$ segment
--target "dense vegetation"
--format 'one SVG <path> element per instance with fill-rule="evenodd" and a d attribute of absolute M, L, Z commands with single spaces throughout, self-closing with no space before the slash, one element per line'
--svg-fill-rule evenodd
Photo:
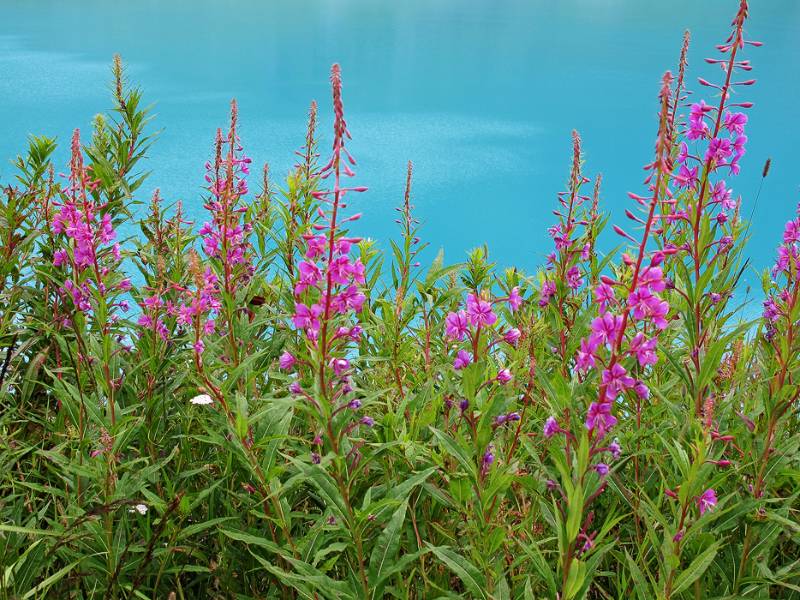
<path fill-rule="evenodd" d="M 538 273 L 495 269 L 485 248 L 474 249 L 463 264 L 418 264 L 425 237 L 413 213 L 410 163 L 405 198 L 398 199 L 398 233 L 387 254 L 347 230 L 370 203 L 365 188 L 354 184 L 339 66 L 332 67 L 333 136 L 319 136 L 315 103 L 297 163 L 279 187 L 269 181 L 267 167 L 249 191 L 250 163 L 238 139 L 235 101 L 226 133 L 218 129 L 206 168 L 205 223 L 188 223 L 181 203 L 141 202 L 147 184 L 141 162 L 154 138 L 147 109 L 114 60 L 113 111 L 97 118 L 90 136 L 74 135 L 66 173 L 51 162 L 55 141 L 37 136 L 17 163 L 17 181 L 4 186 L 0 203 L 0 487 L 0 598 L 562 598 L 800 598 L 798 399 L 800 395 L 800 217 L 786 223 L 774 270 L 764 274 L 764 316 L 747 322 L 734 290 L 748 263 L 742 254 L 748 226 L 740 214 L 754 199 L 736 199 L 728 185 L 746 148 L 748 50 L 761 44 L 744 39 L 747 3 L 743 0 L 717 58 L 720 82 L 698 81 L 707 95 L 686 100 L 686 37 L 675 77 L 667 71 L 658 94 L 655 150 L 624 226 L 613 225 L 622 245 L 606 254 L 595 243 L 604 225 L 599 178 L 586 178 L 577 132 L 567 183 L 551 227 L 554 250 Z"/>

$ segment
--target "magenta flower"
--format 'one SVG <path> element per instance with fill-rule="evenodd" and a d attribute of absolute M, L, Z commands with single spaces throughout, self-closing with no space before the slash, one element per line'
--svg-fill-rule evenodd
<path fill-rule="evenodd" d="M 503 336 L 503 340 L 513 346 L 515 347 L 521 336 L 521 333 L 519 329 L 515 328 L 512 328 L 505 332 Z"/>
<path fill-rule="evenodd" d="M 567 272 L 567 284 L 570 289 L 575 290 L 579 289 L 583 284 L 583 280 L 579 269 L 577 265 L 573 265 Z"/>
<path fill-rule="evenodd" d="M 615 295 L 612 286 L 606 283 L 601 283 L 595 288 L 594 293 L 595 300 L 599 305 L 600 311 L 604 312 L 607 308 L 609 304 L 615 300 Z"/>
<path fill-rule="evenodd" d="M 291 370 L 297 362 L 295 357 L 288 351 L 284 351 L 280 357 L 279 361 L 279 365 L 282 370 Z"/>
<path fill-rule="evenodd" d="M 615 440 L 608 446 L 608 450 L 611 454 L 614 459 L 618 459 L 621 454 L 621 448 L 618 442 Z"/>
<path fill-rule="evenodd" d="M 714 488 L 708 488 L 703 494 L 696 498 L 700 513 L 702 515 L 708 510 L 712 509 L 716 506 L 718 501 L 716 495 Z"/>
<path fill-rule="evenodd" d="M 320 305 L 316 304 L 309 307 L 301 303 L 295 303 L 295 313 L 292 318 L 294 325 L 299 329 L 306 329 L 317 330 L 319 327 L 319 317 L 323 314 L 323 309 Z"/>
<path fill-rule="evenodd" d="M 305 255 L 308 259 L 313 259 L 323 255 L 326 247 L 326 239 L 324 235 L 311 235 L 306 238 L 307 248 Z"/>
<path fill-rule="evenodd" d="M 710 140 L 705 157 L 707 161 L 712 161 L 717 164 L 722 164 L 726 159 L 732 155 L 733 149 L 730 140 L 726 138 L 714 138 Z"/>
<path fill-rule="evenodd" d="M 509 369 L 505 368 L 500 370 L 497 375 L 496 379 L 500 384 L 504 385 L 508 383 L 512 380 L 513 376 Z"/>
<path fill-rule="evenodd" d="M 348 360 L 344 358 L 336 358 L 331 361 L 331 365 L 334 371 L 337 376 L 341 376 L 350 366 L 350 364 Z"/>
<path fill-rule="evenodd" d="M 322 272 L 315 262 L 301 261 L 298 265 L 298 270 L 300 274 L 300 279 L 298 283 L 295 287 L 295 293 L 297 296 L 310 286 L 314 286 L 319 282 L 322 277 Z"/>
<path fill-rule="evenodd" d="M 675 178 L 678 183 L 678 187 L 685 188 L 695 189 L 698 181 L 698 167 L 687 168 L 686 165 L 681 165 L 678 175 Z"/>
<path fill-rule="evenodd" d="M 67 251 L 63 249 L 59 249 L 54 252 L 53 259 L 53 266 L 58 267 L 62 266 L 66 263 L 68 259 L 68 255 Z"/>
<path fill-rule="evenodd" d="M 457 354 L 456 358 L 453 364 L 454 370 L 460 370 L 468 366 L 472 362 L 472 358 L 471 354 L 464 350 L 459 350 Z"/>
<path fill-rule="evenodd" d="M 458 341 L 463 340 L 468 331 L 469 324 L 466 312 L 462 310 L 461 311 L 448 313 L 445 319 L 446 329 L 446 336 L 450 339 Z"/>
<path fill-rule="evenodd" d="M 628 375 L 624 367 L 618 363 L 614 363 L 610 369 L 603 370 L 601 378 L 606 390 L 606 398 L 613 400 L 627 389 L 632 388 L 635 384 L 635 380 Z"/>
<path fill-rule="evenodd" d="M 800 242 L 800 222 L 792 220 L 786 223 L 783 236 L 784 243 L 787 244 L 797 243 Z"/>
<path fill-rule="evenodd" d="M 628 304 L 633 310 L 634 317 L 640 320 L 649 319 L 660 329 L 665 329 L 668 323 L 665 317 L 669 310 L 669 306 L 667 302 L 654 295 L 646 287 L 641 287 L 629 295 Z"/>
<path fill-rule="evenodd" d="M 509 305 L 512 312 L 514 312 L 519 309 L 522 304 L 522 298 L 519 292 L 519 287 L 515 285 L 512 289 L 507 299 Z"/>
<path fill-rule="evenodd" d="M 732 190 L 726 188 L 726 183 L 723 179 L 716 183 L 712 189 L 711 200 L 712 203 L 720 204 L 724 210 L 731 210 L 735 208 L 735 204 L 732 200 Z"/>
<path fill-rule="evenodd" d="M 639 363 L 642 366 L 657 364 L 658 358 L 655 351 L 657 346 L 657 340 L 654 338 L 648 340 L 640 331 L 630 342 L 629 353 L 636 356 Z"/>
<path fill-rule="evenodd" d="M 744 133 L 744 127 L 748 120 L 747 114 L 741 113 L 729 112 L 725 113 L 724 125 L 728 130 L 730 132 L 740 135 Z"/>
<path fill-rule="evenodd" d="M 469 294 L 467 297 L 467 315 L 473 326 L 480 327 L 490 326 L 496 322 L 497 317 L 492 308 L 491 303 L 478 297 L 476 294 Z"/>
<path fill-rule="evenodd" d="M 549 416 L 545 422 L 543 431 L 545 438 L 549 439 L 557 433 L 562 431 L 557 421 L 553 416 Z"/>
<path fill-rule="evenodd" d="M 663 276 L 663 272 L 661 268 L 656 266 L 651 266 L 643 269 L 639 278 L 639 286 L 646 287 L 650 290 L 648 291 L 655 293 L 663 291 L 666 287 L 666 283 Z"/>
<path fill-rule="evenodd" d="M 615 343 L 622 325 L 622 316 L 615 316 L 609 312 L 604 312 L 601 316 L 597 317 L 592 321 L 591 327 L 593 334 L 597 335 L 597 340 L 602 344 L 611 344 Z"/>
<path fill-rule="evenodd" d="M 650 390 L 644 382 L 637 380 L 633 387 L 633 389 L 636 394 L 640 399 L 645 400 L 650 397 Z"/>
<path fill-rule="evenodd" d="M 592 402 L 589 407 L 585 423 L 585 427 L 591 432 L 596 432 L 598 436 L 602 437 L 608 431 L 617 423 L 617 419 L 611 414 L 612 406 L 611 402 L 606 401 L 601 403 Z"/>
<path fill-rule="evenodd" d="M 540 291 L 540 295 L 539 306 L 543 307 L 547 305 L 552 297 L 556 292 L 556 286 L 554 282 L 548 280 L 543 283 Z"/>
<path fill-rule="evenodd" d="M 689 155 L 688 150 L 688 146 L 685 142 L 681 142 L 679 148 L 679 153 L 676 160 L 678 164 L 684 165 Z"/>
<path fill-rule="evenodd" d="M 587 338 L 581 339 L 580 348 L 577 353 L 576 358 L 576 368 L 580 371 L 585 372 L 596 366 L 596 352 L 599 342 L 599 337 L 594 335 Z"/>

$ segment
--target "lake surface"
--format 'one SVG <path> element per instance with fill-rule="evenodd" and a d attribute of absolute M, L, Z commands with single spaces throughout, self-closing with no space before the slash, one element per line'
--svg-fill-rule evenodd
<path fill-rule="evenodd" d="M 307 107 L 312 98 L 320 101 L 323 154 L 329 148 L 331 121 L 328 69 L 335 60 L 343 66 L 345 110 L 354 139 L 350 147 L 359 161 L 357 182 L 371 189 L 351 203 L 364 214 L 358 232 L 385 241 L 396 232 L 394 207 L 401 203 L 406 160 L 416 164 L 413 195 L 424 239 L 445 250 L 449 261 L 461 260 L 468 249 L 488 241 L 494 261 L 532 270 L 552 248 L 546 232 L 557 197 L 569 174 L 571 129 L 577 128 L 583 136 L 587 175 L 603 172 L 602 206 L 622 225 L 627 191 L 643 191 L 641 166 L 652 158 L 659 80 L 665 69 L 675 70 L 684 28 L 691 29 L 690 84 L 697 93 L 696 75 L 718 82 L 721 72 L 702 62 L 726 36 L 738 2 L 731 0 L 648 2 L 640 0 L 403 0 L 137 1 L 0 2 L 0 181 L 9 181 L 14 172 L 7 162 L 22 150 L 30 133 L 55 135 L 64 146 L 74 126 L 88 133 L 92 116 L 108 107 L 111 55 L 121 52 L 131 79 L 143 87 L 146 101 L 155 102 L 156 126 L 164 129 L 147 165 L 155 171 L 141 194 L 144 201 L 157 185 L 168 200 L 183 199 L 193 217 L 202 219 L 201 188 L 216 126 L 225 126 L 230 97 L 239 99 L 242 143 L 256 164 L 268 160 L 274 174 L 286 174 L 303 139 Z M 747 131 L 750 141 L 741 176 L 729 182 L 742 195 L 745 215 L 753 208 L 765 158 L 774 161 L 756 208 L 749 251 L 757 269 L 771 264 L 784 222 L 794 213 L 800 180 L 797 105 L 800 87 L 800 3 L 795 0 L 752 2 L 748 33 L 766 46 L 746 51 L 759 82 L 740 97 L 756 101 Z M 606 248 L 617 242 L 609 226 L 605 234 Z"/>

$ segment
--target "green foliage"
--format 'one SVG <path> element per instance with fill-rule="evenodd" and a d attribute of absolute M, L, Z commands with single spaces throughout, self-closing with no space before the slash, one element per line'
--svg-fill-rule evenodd
<path fill-rule="evenodd" d="M 246 201 L 227 186 L 247 234 L 242 262 L 199 251 L 202 235 L 190 228 L 180 204 L 164 207 L 157 190 L 148 204 L 140 200 L 147 174 L 136 169 L 155 139 L 140 91 L 129 88 L 118 60 L 114 64 L 113 110 L 97 118 L 86 146 L 75 136 L 71 177 L 87 177 L 80 185 L 54 178 L 53 139 L 32 137 L 27 153 L 16 161 L 18 179 L 0 197 L 0 598 L 480 598 L 526 600 L 538 598 L 800 598 L 800 434 L 797 421 L 800 372 L 800 301 L 778 322 L 744 322 L 730 295 L 746 266 L 742 222 L 732 224 L 732 244 L 724 257 L 709 250 L 721 227 L 704 215 L 699 232 L 702 253 L 667 260 L 669 323 L 659 338 L 657 363 L 631 371 L 648 382 L 650 398 L 623 393 L 614 408 L 619 423 L 602 447 L 583 421 L 600 388 L 596 372 L 577 370 L 574 358 L 598 311 L 590 293 L 604 275 L 628 286 L 635 271 L 616 251 L 602 257 L 594 245 L 607 220 L 597 210 L 598 186 L 591 211 L 580 209 L 581 159 L 577 135 L 567 216 L 586 224 L 573 244 L 587 251 L 581 285 L 566 283 L 578 253 L 560 253 L 551 267 L 558 277 L 550 302 L 537 302 L 550 272 L 498 271 L 485 247 L 474 249 L 462 264 L 446 265 L 441 252 L 426 269 L 417 264 L 421 232 L 412 214 L 410 164 L 398 235 L 385 253 L 371 241 L 354 242 L 353 251 L 364 266 L 364 303 L 355 315 L 322 316 L 334 342 L 317 343 L 292 322 L 308 237 L 327 227 L 317 155 L 316 104 L 312 105 L 302 157 L 280 189 L 272 188 L 265 168 L 260 191 Z M 92 208 L 115 227 L 137 221 L 141 234 L 130 241 L 98 243 L 90 265 L 78 269 L 78 244 L 56 227 L 57 214 L 68 203 Z M 466 295 L 488 303 L 495 321 L 471 328 L 466 340 L 447 332 Z M 209 273 L 218 279 L 218 307 L 186 319 L 180 309 L 201 298 Z M 691 228 L 673 228 L 641 246 L 689 243 Z M 234 106 L 230 137 L 216 140 L 217 170 L 236 150 Z M 596 463 L 614 439 L 622 450 L 604 474 Z M 546 418 L 556 415 L 561 432 L 543 434 Z M 334 373 L 330 358 L 348 359 L 344 375 Z M 83 309 L 69 292 L 71 283 L 85 291 Z M 791 263 L 792 294 L 798 298 L 797 264 Z M 778 284 L 765 275 L 765 294 L 775 294 Z M 693 205 L 694 197 L 686 190 L 675 205 Z M 459 350 L 470 355 L 465 365 L 453 364 Z M 716 504 L 702 505 L 706 491 L 715 491 Z"/>

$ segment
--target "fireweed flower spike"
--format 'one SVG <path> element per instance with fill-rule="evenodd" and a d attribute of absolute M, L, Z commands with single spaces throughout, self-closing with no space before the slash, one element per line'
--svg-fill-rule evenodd
<path fill-rule="evenodd" d="M 742 80 L 739 73 L 751 71 L 751 64 L 740 56 L 746 45 L 760 46 L 759 42 L 748 42 L 744 36 L 744 24 L 748 14 L 748 0 L 740 0 L 738 11 L 733 21 L 731 34 L 718 48 L 723 57 L 705 59 L 707 64 L 719 67 L 722 72 L 722 82 L 716 85 L 700 77 L 699 85 L 717 91 L 718 100 L 710 104 L 701 99 L 691 103 L 687 127 L 681 132 L 687 140 L 680 143 L 678 157 L 679 169 L 671 178 L 679 190 L 674 199 L 674 212 L 666 217 L 677 234 L 686 235 L 686 243 L 675 258 L 686 263 L 686 267 L 693 275 L 693 283 L 680 276 L 676 278 L 676 288 L 689 299 L 693 331 L 685 333 L 695 344 L 688 353 L 693 365 L 693 380 L 700 379 L 701 363 L 706 347 L 716 335 L 708 330 L 711 325 L 726 318 L 727 296 L 718 294 L 718 290 L 730 287 L 736 275 L 738 253 L 741 247 L 740 236 L 739 201 L 734 201 L 727 181 L 740 172 L 740 161 L 746 150 L 747 138 L 745 131 L 748 119 L 745 111 L 753 103 L 736 101 L 735 94 L 753 84 L 753 79 Z M 695 414 L 699 417 L 702 411 L 703 398 L 709 394 L 708 386 L 693 385 L 691 393 L 694 399 Z"/>
<path fill-rule="evenodd" d="M 599 177 L 596 184 L 590 210 L 585 205 L 591 198 L 581 194 L 581 187 L 590 181 L 581 174 L 582 157 L 580 136 L 577 131 L 572 131 L 573 151 L 568 190 L 559 195 L 560 210 L 553 212 L 560 220 L 547 231 L 555 244 L 555 252 L 550 255 L 548 269 L 553 275 L 547 275 L 540 289 L 539 307 L 544 308 L 552 304 L 557 312 L 561 328 L 558 334 L 558 351 L 564 365 L 567 361 L 567 332 L 572 328 L 581 302 L 577 300 L 588 275 L 594 277 L 592 266 L 594 251 L 594 241 L 597 234 L 597 201 L 599 197 Z"/>
<path fill-rule="evenodd" d="M 600 313 L 591 323 L 591 334 L 582 340 L 575 361 L 575 368 L 581 376 L 589 377 L 593 369 L 601 370 L 596 400 L 589 405 L 584 422 L 584 431 L 562 437 L 567 457 L 572 454 L 573 440 L 583 439 L 588 448 L 589 456 L 608 451 L 616 458 L 620 451 L 619 446 L 610 447 L 603 441 L 619 421 L 613 412 L 616 403 L 622 401 L 632 392 L 636 405 L 637 424 L 640 418 L 641 399 L 649 393 L 645 384 L 633 378 L 625 365 L 631 365 L 633 355 L 648 364 L 654 362 L 655 338 L 667 325 L 668 304 L 659 295 L 666 287 L 659 264 L 663 261 L 663 253 L 650 255 L 646 248 L 656 221 L 656 208 L 661 205 L 663 183 L 669 176 L 668 162 L 672 146 L 672 132 L 669 119 L 672 75 L 666 72 L 662 81 L 658 133 L 656 141 L 654 161 L 646 167 L 650 174 L 645 181 L 651 192 L 650 198 L 631 195 L 645 212 L 641 218 L 627 210 L 627 217 L 643 226 L 644 230 L 635 256 L 624 255 L 625 281 L 619 281 L 603 276 L 594 293 Z M 605 489 L 608 470 L 606 463 L 594 465 L 584 460 L 568 475 L 572 480 L 561 486 L 571 488 L 584 481 L 588 471 L 595 470 L 600 477 L 599 487 L 587 498 L 580 496 L 572 500 L 561 496 L 562 513 L 575 512 L 580 516 L 597 496 Z M 577 531 L 572 530 L 568 539 L 569 549 L 561 558 L 562 586 L 566 586 L 575 557 L 591 551 L 592 544 L 582 543 Z M 545 427 L 545 435 L 552 438 L 557 431 L 555 422 L 548 420 Z M 614 227 L 617 233 L 629 240 L 636 240 L 620 227 Z M 586 525 L 582 535 L 591 540 L 594 534 L 588 534 Z M 637 334 L 648 331 L 652 339 Z"/>

